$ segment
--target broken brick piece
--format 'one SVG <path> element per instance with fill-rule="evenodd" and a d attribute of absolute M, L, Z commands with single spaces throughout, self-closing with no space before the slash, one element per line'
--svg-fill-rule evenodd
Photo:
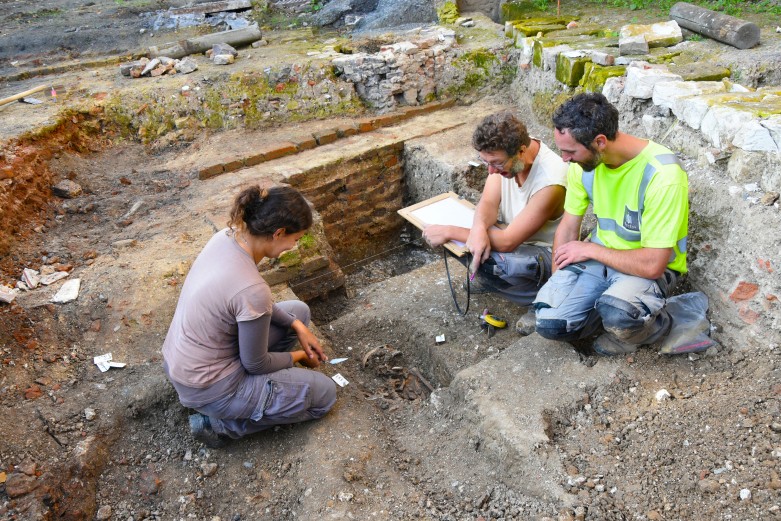
<path fill-rule="evenodd" d="M 199 173 L 199 179 L 204 180 L 218 175 L 223 173 L 223 166 L 220 162 L 220 164 L 213 165 L 202 169 Z"/>
<path fill-rule="evenodd" d="M 730 298 L 733 302 L 737 302 L 749 300 L 755 296 L 759 289 L 758 285 L 749 282 L 741 281 L 733 292 L 730 296 Z"/>

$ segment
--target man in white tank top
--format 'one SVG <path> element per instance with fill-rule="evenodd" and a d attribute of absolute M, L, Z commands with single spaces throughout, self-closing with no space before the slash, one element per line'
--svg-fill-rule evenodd
<path fill-rule="evenodd" d="M 465 242 L 472 255 L 472 269 L 483 287 L 523 306 L 531 304 L 540 288 L 551 275 L 551 249 L 555 231 L 563 213 L 568 165 L 541 141 L 530 138 L 524 124 L 510 112 L 501 112 L 486 117 L 475 130 L 472 142 L 480 160 L 488 169 L 488 175 L 471 228 L 440 225 L 427 226 L 422 234 L 429 244 L 438 246 L 450 240 Z M 499 222 L 507 223 L 507 227 L 502 229 L 495 226 Z"/>

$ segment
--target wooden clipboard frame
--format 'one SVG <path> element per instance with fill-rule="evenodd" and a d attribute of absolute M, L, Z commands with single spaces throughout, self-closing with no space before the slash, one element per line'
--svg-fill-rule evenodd
<path fill-rule="evenodd" d="M 449 192 L 433 197 L 397 211 L 399 215 L 422 231 L 427 224 L 411 214 L 419 209 L 449 198 L 453 199 L 467 208 L 473 210 L 476 208 L 472 203 L 462 198 L 453 192 Z M 457 256 L 461 257 L 470 251 L 467 248 L 452 241 L 448 241 L 443 246 Z"/>

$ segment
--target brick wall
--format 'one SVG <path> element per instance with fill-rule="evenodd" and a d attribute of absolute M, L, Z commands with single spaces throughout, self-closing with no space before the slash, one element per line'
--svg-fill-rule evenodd
<path fill-rule="evenodd" d="M 289 183 L 300 190 L 313 204 L 322 217 L 328 241 L 334 249 L 336 261 L 348 272 L 350 264 L 386 250 L 397 244 L 398 235 L 405 221 L 396 213 L 402 206 L 405 187 L 402 159 L 403 143 L 398 143 L 382 148 L 373 150 L 349 160 L 317 168 L 290 178 Z"/>

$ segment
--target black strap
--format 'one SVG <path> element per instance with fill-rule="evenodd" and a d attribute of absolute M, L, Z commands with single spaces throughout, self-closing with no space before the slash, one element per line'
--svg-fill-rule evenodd
<path fill-rule="evenodd" d="M 469 267 L 471 266 L 470 257 L 470 252 L 466 253 L 467 257 L 466 284 L 466 308 L 462 311 L 457 300 L 456 292 L 451 277 L 448 264 L 448 254 L 456 256 L 446 248 L 443 247 L 443 255 L 448 281 L 452 297 L 456 308 L 461 316 L 465 316 L 469 309 L 470 293 L 470 271 Z"/>

